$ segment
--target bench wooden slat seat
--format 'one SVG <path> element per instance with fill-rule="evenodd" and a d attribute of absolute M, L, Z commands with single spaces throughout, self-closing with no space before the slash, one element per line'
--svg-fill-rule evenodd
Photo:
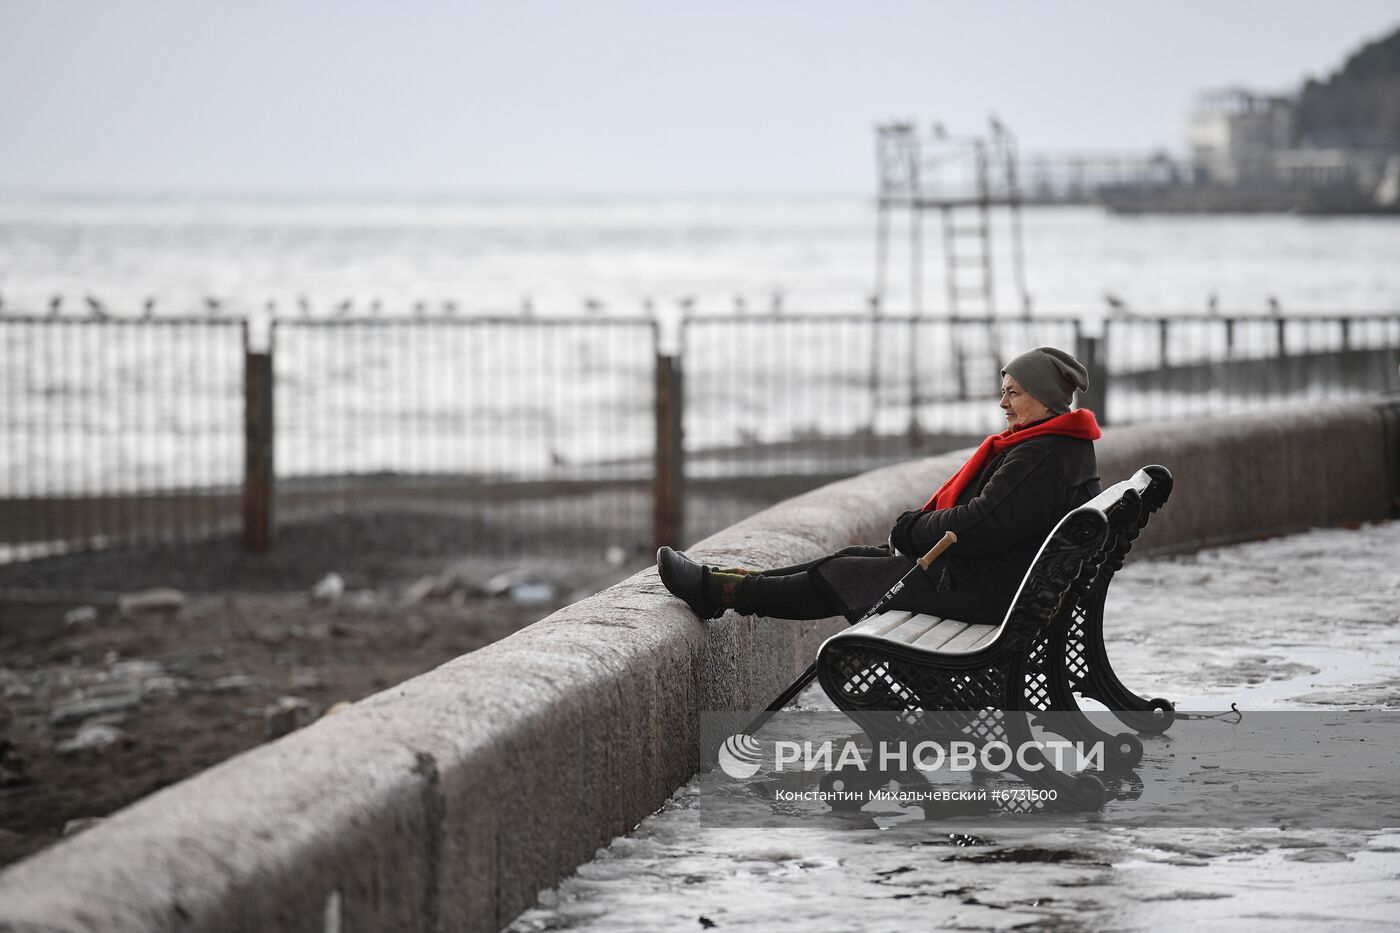
<path fill-rule="evenodd" d="M 884 612 L 827 639 L 818 654 L 818 676 L 826 693 L 875 741 L 905 741 L 960 735 L 982 743 L 1001 741 L 1016 749 L 1033 738 L 1032 725 L 1048 726 L 1038 712 L 1058 711 L 1052 729 L 1071 741 L 1104 742 L 1107 768 L 1131 768 L 1141 758 L 1141 743 L 1131 734 L 1108 735 L 1083 716 L 1073 698 L 1073 689 L 1090 689 L 1098 695 L 1124 696 L 1137 718 L 1151 718 L 1151 701 L 1141 700 L 1121 686 L 1101 650 L 1096 653 L 1090 642 L 1102 634 L 1102 602 L 1108 583 L 1149 514 L 1165 500 L 1165 491 L 1153 499 L 1154 509 L 1144 509 L 1144 495 L 1153 489 L 1170 488 L 1170 473 L 1156 466 L 1145 468 L 1066 515 L 1049 534 L 1027 572 L 1004 620 L 998 625 L 974 625 L 924 614 Z M 1046 758 L 1029 756 L 1030 768 L 1011 770 L 1036 788 L 1056 791 L 1056 802 L 1020 802 L 1010 809 L 1097 809 L 1104 801 L 1103 784 L 1094 775 L 1061 773 Z"/>
<path fill-rule="evenodd" d="M 926 651 L 940 651 L 950 653 L 962 653 L 976 648 L 996 632 L 997 626 L 985 624 L 972 625 L 955 620 L 904 611 L 890 611 L 878 615 L 862 625 L 869 625 L 867 632 Z"/>

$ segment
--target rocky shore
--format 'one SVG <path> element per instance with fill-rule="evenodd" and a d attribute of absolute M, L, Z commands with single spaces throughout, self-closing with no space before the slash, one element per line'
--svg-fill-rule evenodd
<path fill-rule="evenodd" d="M 0 569 L 0 865 L 20 859 L 148 794 L 494 640 L 634 572 L 638 556 L 604 551 L 590 559 L 452 559 L 452 526 L 426 515 L 383 515 L 325 520 L 286 532 L 272 557 L 248 558 L 231 540 L 74 555 Z"/>

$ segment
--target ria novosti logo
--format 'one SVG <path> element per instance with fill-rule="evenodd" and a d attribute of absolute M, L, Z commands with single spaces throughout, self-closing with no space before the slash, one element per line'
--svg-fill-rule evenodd
<path fill-rule="evenodd" d="M 718 760 L 721 768 L 730 777 L 736 779 L 747 779 L 758 772 L 762 758 L 762 749 L 759 743 L 753 736 L 741 733 L 730 736 L 722 745 L 718 754 Z"/>
<path fill-rule="evenodd" d="M 845 743 L 778 741 L 773 744 L 773 767 L 776 772 L 855 769 L 862 772 L 870 768 L 902 770 L 968 772 L 972 770 L 1038 772 L 1051 763 L 1058 770 L 1103 770 L 1105 757 L 1103 742 L 1087 744 L 1057 740 L 1045 742 L 1033 740 L 1014 747 L 999 741 L 983 743 L 961 740 L 946 742 L 879 742 L 867 758 L 855 741 Z M 717 756 L 721 769 L 731 778 L 742 780 L 755 776 L 764 760 L 763 747 L 753 736 L 741 733 L 730 736 L 722 745 Z"/>

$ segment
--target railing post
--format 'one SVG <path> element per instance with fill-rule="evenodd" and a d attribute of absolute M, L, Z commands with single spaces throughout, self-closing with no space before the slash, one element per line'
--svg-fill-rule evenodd
<path fill-rule="evenodd" d="M 270 551 L 273 535 L 274 459 L 273 443 L 274 426 L 272 349 L 257 353 L 248 348 L 245 335 L 245 468 L 243 502 L 243 542 L 245 552 L 260 554 Z"/>
<path fill-rule="evenodd" d="M 1081 408 L 1087 408 L 1093 411 L 1099 424 L 1104 426 L 1109 423 L 1107 403 L 1109 382 L 1106 362 L 1107 328 L 1105 328 L 1105 336 L 1101 338 L 1078 334 L 1077 339 L 1076 355 L 1088 371 L 1089 390 L 1078 394 L 1077 405 Z"/>
<path fill-rule="evenodd" d="M 655 547 L 667 545 L 680 547 L 683 543 L 684 519 L 683 386 L 681 357 L 658 353 L 656 357 L 655 404 L 656 439 L 655 446 L 655 470 L 653 484 L 653 542 Z"/>
<path fill-rule="evenodd" d="M 908 392 L 909 418 L 907 434 L 910 449 L 917 452 L 923 445 L 923 433 L 919 419 L 919 371 L 918 316 L 911 316 L 909 323 L 909 332 L 906 349 L 908 360 Z M 955 353 L 954 360 L 957 367 L 960 386 L 962 385 L 962 360 L 954 341 Z"/>

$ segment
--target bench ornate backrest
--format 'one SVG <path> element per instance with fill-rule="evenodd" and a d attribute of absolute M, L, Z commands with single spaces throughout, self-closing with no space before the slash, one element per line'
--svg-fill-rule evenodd
<path fill-rule="evenodd" d="M 1141 495 L 1153 486 L 1153 475 L 1147 472 L 1161 467 L 1139 469 L 1134 477 L 1111 486 L 1086 503 L 1067 513 L 1049 534 L 1025 574 L 1004 619 L 990 643 L 1007 642 L 1008 647 L 1028 648 L 1033 638 L 1050 628 L 1052 623 L 1097 602 L 1100 610 L 1110 577 L 1122 564 L 1127 552 L 1146 520 Z"/>
<path fill-rule="evenodd" d="M 1144 706 L 1143 701 L 1120 684 L 1109 663 L 1103 638 L 1104 609 L 1109 586 L 1153 514 L 1165 504 L 1172 490 L 1173 478 L 1165 466 L 1151 465 L 1140 469 L 1132 478 L 1116 486 L 1128 486 L 1137 492 L 1134 502 L 1124 501 L 1123 506 L 1109 511 L 1109 531 L 1105 546 L 1105 559 L 1094 579 L 1072 610 L 1061 619 L 1062 629 L 1055 625 L 1040 631 L 1032 655 L 1032 670 L 1044 669 L 1046 674 L 1067 686 L 1068 692 L 1091 696 L 1113 709 L 1136 709 Z"/>
<path fill-rule="evenodd" d="M 1081 594 L 1088 587 L 1105 555 L 1103 549 L 1108 530 L 1108 520 L 1103 508 L 1094 500 L 1069 512 L 1048 535 L 1028 569 L 1005 617 L 991 642 L 1012 650 L 1026 651 L 1037 633 L 1065 611 L 1077 604 Z"/>

